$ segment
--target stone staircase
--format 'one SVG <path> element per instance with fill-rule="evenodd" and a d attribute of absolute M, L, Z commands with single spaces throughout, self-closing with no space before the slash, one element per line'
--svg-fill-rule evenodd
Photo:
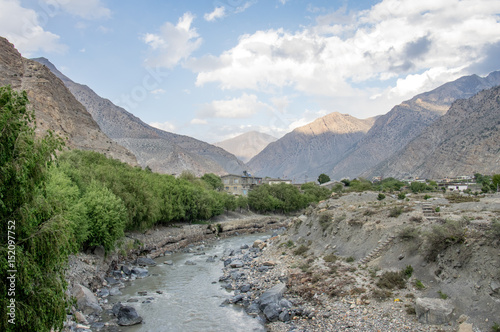
<path fill-rule="evenodd" d="M 365 265 L 372 260 L 380 256 L 383 250 L 386 250 L 392 242 L 396 237 L 397 236 L 391 235 L 383 241 L 380 242 L 376 248 L 372 250 L 369 254 L 359 261 L 360 266 L 361 265 Z"/>
<path fill-rule="evenodd" d="M 439 219 L 440 219 L 439 213 L 437 213 L 436 214 L 435 209 L 431 204 L 427 203 L 425 203 L 422 205 L 422 209 L 423 213 L 425 219 L 429 221 L 436 221 Z"/>

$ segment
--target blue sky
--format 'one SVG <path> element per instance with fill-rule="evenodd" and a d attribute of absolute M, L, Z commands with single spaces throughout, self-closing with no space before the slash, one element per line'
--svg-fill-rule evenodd
<path fill-rule="evenodd" d="M 500 0 L 401 0 L 365 1 L 245 0 L 188 1 L 26 0 L 0 0 L 0 35 L 9 39 L 25 57 L 46 57 L 72 80 L 89 86 L 100 95 L 123 107 L 146 122 L 165 130 L 194 137 L 212 143 L 254 130 L 280 137 L 295 128 L 334 111 L 364 118 L 386 113 L 395 105 L 418 94 L 464 75 L 475 74 L 484 75 L 500 68 Z"/>

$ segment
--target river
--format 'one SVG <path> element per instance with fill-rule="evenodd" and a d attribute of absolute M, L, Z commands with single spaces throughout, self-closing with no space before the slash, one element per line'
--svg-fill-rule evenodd
<path fill-rule="evenodd" d="M 267 234 L 252 234 L 223 239 L 212 243 L 204 249 L 205 255 L 198 255 L 180 252 L 155 259 L 157 266 L 149 268 L 150 276 L 127 283 L 127 287 L 121 290 L 123 295 L 111 297 L 111 301 L 133 306 L 143 318 L 143 323 L 135 326 L 120 328 L 125 332 L 155 332 L 170 331 L 180 332 L 187 331 L 191 332 L 250 331 L 266 331 L 260 320 L 246 314 L 242 307 L 231 305 L 221 306 L 224 300 L 230 298 L 232 294 L 221 287 L 218 280 L 222 273 L 223 262 L 219 260 L 226 248 L 239 249 L 242 244 L 252 245 L 255 240 L 269 238 Z M 217 256 L 214 262 L 205 262 L 209 256 Z M 163 263 L 168 260 L 174 261 L 172 266 Z M 130 299 L 137 299 L 139 302 L 125 303 Z M 185 265 L 188 260 L 197 265 Z M 142 303 L 152 297 L 149 303 Z M 141 296 L 139 292 L 148 292 Z"/>

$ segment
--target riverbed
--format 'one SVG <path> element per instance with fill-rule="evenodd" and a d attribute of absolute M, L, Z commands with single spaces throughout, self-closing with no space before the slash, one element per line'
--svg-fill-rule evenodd
<path fill-rule="evenodd" d="M 143 279 L 138 279 L 127 283 L 127 287 L 121 290 L 123 295 L 110 297 L 110 302 L 115 303 L 119 302 L 134 307 L 143 319 L 143 323 L 135 326 L 120 328 L 124 332 L 167 331 L 188 331 L 193 332 L 200 331 L 266 331 L 260 319 L 246 314 L 242 307 L 234 305 L 223 305 L 224 300 L 229 299 L 233 293 L 222 288 L 218 280 L 222 273 L 223 263 L 220 259 L 226 248 L 239 249 L 241 245 L 246 244 L 251 246 L 255 240 L 268 238 L 270 234 L 252 234 L 227 238 L 213 242 L 203 248 L 189 252 L 181 252 L 155 258 L 157 265 L 149 268 L 150 276 Z M 210 257 L 216 258 L 212 262 L 206 261 Z"/>

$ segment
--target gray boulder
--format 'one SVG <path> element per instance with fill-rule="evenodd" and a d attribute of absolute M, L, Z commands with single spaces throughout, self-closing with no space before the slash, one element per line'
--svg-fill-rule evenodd
<path fill-rule="evenodd" d="M 156 262 L 152 259 L 148 257 L 138 257 L 136 263 L 137 265 L 142 266 L 155 266 L 156 264 Z"/>
<path fill-rule="evenodd" d="M 118 310 L 118 315 L 117 313 L 118 321 L 118 325 L 123 326 L 127 326 L 134 325 L 138 324 L 142 322 L 142 317 L 138 315 L 136 311 L 133 307 L 127 306 L 121 306 Z"/>
<path fill-rule="evenodd" d="M 72 294 L 76 299 L 78 309 L 87 315 L 94 313 L 99 313 L 103 310 L 99 305 L 96 296 L 87 288 L 81 285 L 77 284 L 77 285 L 73 287 Z"/>
<path fill-rule="evenodd" d="M 114 296 L 121 295 L 122 293 L 119 289 L 118 287 L 114 287 L 109 290 L 109 294 L 110 296 Z"/>
<path fill-rule="evenodd" d="M 230 267 L 233 268 L 240 268 L 244 266 L 242 265 L 244 265 L 242 261 L 238 259 L 235 259 L 237 260 L 233 260 L 230 264 Z"/>
<path fill-rule="evenodd" d="M 263 311 L 264 314 L 267 320 L 271 322 L 278 320 L 281 311 L 279 305 L 276 303 L 271 303 L 265 307 Z"/>
<path fill-rule="evenodd" d="M 444 300 L 440 299 L 430 298 L 419 298 L 416 300 L 415 309 L 417 318 L 420 323 L 432 325 L 439 325 L 448 323 L 451 321 L 452 315 L 454 309 L 452 305 L 448 302 Z"/>
<path fill-rule="evenodd" d="M 131 271 L 131 274 L 136 275 L 137 278 L 143 278 L 148 276 L 149 275 L 149 271 L 146 269 L 138 267 L 134 267 Z"/>
<path fill-rule="evenodd" d="M 264 311 L 265 307 L 273 303 L 278 305 L 280 300 L 282 299 L 283 295 L 287 289 L 285 284 L 283 283 L 279 283 L 263 293 L 260 297 L 258 301 L 260 310 Z"/>
<path fill-rule="evenodd" d="M 118 313 L 121 307 L 122 307 L 124 306 L 120 303 L 122 302 L 117 302 L 119 303 L 114 304 L 112 308 L 112 313 L 116 316 L 118 316 Z"/>
<path fill-rule="evenodd" d="M 98 296 L 102 298 L 104 298 L 110 295 L 110 293 L 109 289 L 105 288 L 101 288 L 103 289 L 100 289 L 97 293 Z"/>

